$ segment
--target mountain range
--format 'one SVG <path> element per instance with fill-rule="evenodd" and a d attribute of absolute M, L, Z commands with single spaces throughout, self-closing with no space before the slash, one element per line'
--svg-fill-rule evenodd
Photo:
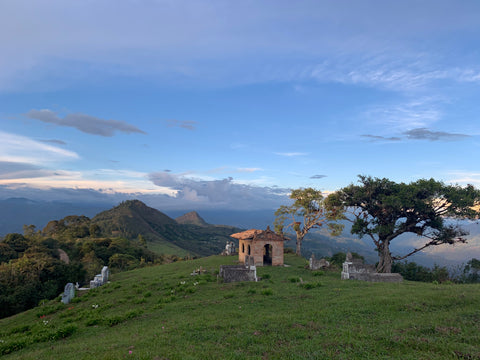
<path fill-rule="evenodd" d="M 226 241 L 232 239 L 228 236 L 237 230 L 250 228 L 265 229 L 268 225 L 272 226 L 274 219 L 274 209 L 247 211 L 206 209 L 201 211 L 201 216 L 195 211 L 172 211 L 167 214 L 152 208 L 137 200 L 127 201 L 117 206 L 107 203 L 76 203 L 37 201 L 24 198 L 11 198 L 0 201 L 0 236 L 14 232 L 22 233 L 25 224 L 43 228 L 49 221 L 66 217 L 75 214 L 83 215 L 103 229 L 105 234 L 119 233 L 134 239 L 141 233 L 147 240 L 152 250 L 171 254 L 184 255 L 190 254 L 201 256 L 219 252 L 223 249 Z M 332 237 L 320 230 L 308 234 L 303 245 L 303 255 L 309 257 L 313 252 L 317 257 L 330 256 L 337 252 L 353 251 L 363 255 L 369 263 L 373 263 L 378 259 L 372 242 L 368 239 L 361 239 L 349 233 L 349 225 L 347 222 L 345 230 L 339 237 Z M 480 258 L 480 228 L 476 222 L 465 222 L 461 225 L 470 233 L 469 244 L 454 246 L 443 246 L 419 253 L 407 259 L 426 266 L 441 265 L 453 265 L 468 261 L 473 257 Z M 411 234 L 392 243 L 392 252 L 396 254 L 407 253 L 417 241 L 422 240 Z M 294 234 L 286 245 L 293 248 L 295 244 Z M 223 226 L 210 224 L 228 224 Z"/>
<path fill-rule="evenodd" d="M 207 223 L 195 212 L 191 212 L 179 217 L 178 221 L 138 200 L 127 200 L 108 210 L 100 212 L 91 219 L 85 216 L 71 215 L 59 220 L 52 220 L 45 226 L 41 232 L 45 236 L 54 238 L 64 236 L 79 238 L 87 236 L 122 237 L 132 240 L 144 240 L 150 250 L 163 254 L 183 256 L 206 256 L 220 253 L 225 247 L 226 242 L 234 240 L 228 235 L 242 230 L 235 227 L 223 225 L 212 225 Z"/>

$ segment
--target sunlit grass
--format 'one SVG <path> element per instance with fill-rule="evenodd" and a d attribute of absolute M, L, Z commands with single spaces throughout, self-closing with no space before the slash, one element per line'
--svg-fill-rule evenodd
<path fill-rule="evenodd" d="M 24 313 L 0 321 L 0 348 L 5 358 L 44 359 L 262 359 L 479 359 L 480 285 L 440 285 L 408 282 L 393 284 L 341 281 L 339 272 L 311 272 L 305 268 L 306 260 L 288 254 L 285 261 L 290 266 L 257 268 L 262 281 L 226 284 L 217 282 L 216 274 L 221 264 L 233 264 L 236 258 L 218 256 L 151 267 L 113 275 L 111 284 L 79 295 L 69 306 L 53 301 Z M 202 275 L 190 276 L 191 272 L 201 266 L 205 271 Z"/>

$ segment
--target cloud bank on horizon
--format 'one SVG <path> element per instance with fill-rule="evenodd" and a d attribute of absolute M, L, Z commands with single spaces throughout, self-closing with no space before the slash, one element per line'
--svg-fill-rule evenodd
<path fill-rule="evenodd" d="M 480 154 L 478 89 L 480 85 L 480 55 L 476 49 L 480 32 L 480 4 L 476 1 L 404 1 L 400 2 L 331 0 L 229 1 L 194 2 L 182 0 L 135 3 L 106 0 L 98 2 L 74 2 L 55 0 L 45 3 L 22 0 L 0 3 L 0 45 L 5 57 L 0 59 L 0 197 L 21 194 L 75 199 L 75 191 L 89 199 L 123 199 L 129 196 L 159 198 L 165 206 L 241 208 L 271 208 L 285 202 L 290 188 L 313 186 L 329 192 L 355 181 L 359 173 L 405 182 L 432 177 L 445 182 L 480 185 L 480 171 L 475 160 Z"/>

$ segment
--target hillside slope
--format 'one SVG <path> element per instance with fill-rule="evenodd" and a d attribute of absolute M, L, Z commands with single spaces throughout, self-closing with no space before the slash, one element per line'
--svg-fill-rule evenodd
<path fill-rule="evenodd" d="M 162 254 L 182 256 L 188 255 L 195 256 L 206 256 L 220 253 L 224 248 L 226 242 L 232 240 L 229 235 L 240 230 L 235 227 L 210 225 L 204 222 L 200 225 L 190 224 L 180 224 L 159 210 L 149 207 L 139 200 L 128 200 L 108 210 L 102 212 L 90 219 L 83 216 L 69 216 L 60 220 L 50 221 L 43 230 L 43 235 L 55 237 L 64 234 L 75 237 L 85 237 L 91 235 L 110 237 L 122 236 L 132 240 L 137 239 L 141 236 L 146 239 L 149 249 Z M 198 224 L 201 217 L 197 214 L 193 222 Z"/>
<path fill-rule="evenodd" d="M 16 316 L 0 320 L 0 352 L 4 359 L 96 359 L 293 359 L 471 359 L 478 358 L 478 330 L 480 295 L 480 285 L 441 285 L 407 282 L 396 284 L 341 281 L 339 272 L 311 272 L 304 268 L 305 260 L 294 255 L 287 255 L 285 261 L 290 267 L 258 267 L 259 282 L 222 284 L 217 282 L 215 273 L 221 264 L 233 264 L 238 258 L 217 256 L 150 267 L 112 275 L 110 284 L 81 294 L 69 306 L 53 301 Z M 203 267 L 203 275 L 191 276 L 191 271 Z"/>

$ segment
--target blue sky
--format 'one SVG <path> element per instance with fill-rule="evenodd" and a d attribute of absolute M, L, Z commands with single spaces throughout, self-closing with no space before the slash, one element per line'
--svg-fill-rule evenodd
<path fill-rule="evenodd" d="M 476 1 L 283 1 L 182 1 L 107 1 L 18 1 L 0 2 L 0 197 L 23 196 L 49 199 L 81 199 L 86 200 L 140 198 L 159 208 L 185 209 L 220 208 L 230 209 L 277 208 L 291 188 L 310 186 L 331 192 L 356 181 L 358 173 L 405 182 L 433 177 L 444 182 L 480 185 L 480 171 L 477 160 L 480 156 L 480 3 Z"/>

